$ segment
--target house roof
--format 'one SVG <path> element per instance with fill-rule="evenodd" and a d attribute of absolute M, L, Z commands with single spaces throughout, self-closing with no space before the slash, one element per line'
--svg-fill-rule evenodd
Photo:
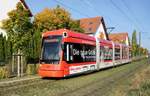
<path fill-rule="evenodd" d="M 82 29 L 83 27 L 83 31 L 84 30 L 86 34 L 95 34 L 97 30 L 101 23 L 103 24 L 101 25 L 103 25 L 106 36 L 107 39 L 108 37 L 108 36 L 105 24 L 103 17 L 99 16 L 95 17 L 89 18 L 84 18 L 80 19 L 80 25 Z"/>
<path fill-rule="evenodd" d="M 95 33 L 101 22 L 101 18 L 103 17 L 95 17 L 91 18 L 86 18 L 80 19 L 80 24 L 81 28 L 83 28 L 85 32 L 85 33 L 90 34 L 91 33 Z"/>
<path fill-rule="evenodd" d="M 111 40 L 118 43 L 122 43 L 125 42 L 127 37 L 128 37 L 128 33 L 127 32 L 123 32 L 121 33 L 117 33 L 109 34 L 109 40 Z"/>
<path fill-rule="evenodd" d="M 26 0 L 19 0 L 23 5 L 25 8 L 25 9 L 29 11 L 31 18 L 33 15 L 31 11 L 25 1 Z"/>

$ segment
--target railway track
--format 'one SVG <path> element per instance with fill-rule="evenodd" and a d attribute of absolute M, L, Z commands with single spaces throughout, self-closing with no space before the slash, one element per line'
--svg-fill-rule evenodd
<path fill-rule="evenodd" d="M 119 83 L 114 81 L 119 81 L 131 76 L 133 76 L 136 71 L 137 70 L 138 70 L 142 67 L 144 66 L 142 65 L 138 65 L 133 68 L 133 69 L 126 71 L 126 69 L 124 69 L 117 72 L 119 73 L 115 75 L 113 74 L 112 74 L 104 78 L 97 79 L 96 81 L 89 83 L 79 88 L 77 88 L 73 90 L 69 91 L 65 93 L 60 94 L 57 96 L 76 96 L 77 93 L 80 93 L 79 96 L 108 96 L 108 92 L 110 91 L 112 87 L 112 85 Z M 106 91 L 107 89 L 108 91 L 107 93 Z M 102 83 L 99 83 L 100 82 Z"/>

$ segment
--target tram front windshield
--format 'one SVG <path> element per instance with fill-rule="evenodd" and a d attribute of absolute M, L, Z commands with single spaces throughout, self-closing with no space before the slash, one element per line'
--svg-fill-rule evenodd
<path fill-rule="evenodd" d="M 61 41 L 62 37 L 60 36 L 48 36 L 50 37 L 43 38 L 42 45 L 42 55 L 41 53 L 42 57 L 41 55 L 41 61 L 42 63 L 51 64 L 58 64 L 60 59 L 59 52 L 60 54 L 61 48 Z"/>

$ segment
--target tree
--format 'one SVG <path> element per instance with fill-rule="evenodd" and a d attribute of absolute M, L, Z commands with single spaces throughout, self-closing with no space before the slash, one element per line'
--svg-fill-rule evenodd
<path fill-rule="evenodd" d="M 34 32 L 32 34 L 32 38 L 29 43 L 28 53 L 27 62 L 30 63 L 35 63 L 39 62 L 39 58 L 41 49 L 41 40 L 42 42 L 41 37 L 41 33 L 38 29 L 34 28 L 33 30 Z"/>
<path fill-rule="evenodd" d="M 70 13 L 65 10 L 66 9 L 60 8 L 58 5 L 57 7 L 52 9 L 46 8 L 41 12 L 37 14 L 36 15 L 34 20 L 34 24 L 38 30 L 42 31 L 41 32 L 54 30 L 57 29 L 64 28 L 69 29 L 80 32 L 83 32 L 83 28 L 82 30 L 80 27 L 79 21 L 77 21 L 73 20 L 70 16 Z"/>
<path fill-rule="evenodd" d="M 137 56 L 138 52 L 138 46 L 137 41 L 136 30 L 134 30 L 132 36 L 132 56 Z"/>
<path fill-rule="evenodd" d="M 8 47 L 7 49 L 7 44 L 6 37 L 4 37 L 1 33 L 0 36 L 0 63 L 1 61 L 4 62 L 7 58 L 7 52 L 9 49 Z"/>
<path fill-rule="evenodd" d="M 4 47 L 3 42 L 3 37 L 1 33 L 0 35 L 0 61 L 3 61 L 4 59 L 4 50 L 3 52 Z"/>
<path fill-rule="evenodd" d="M 28 43 L 31 37 L 31 33 L 32 25 L 30 18 L 31 20 L 30 16 L 29 11 L 25 9 L 24 8 L 20 2 L 16 5 L 16 9 L 9 12 L 8 15 L 9 18 L 4 20 L 3 20 L 2 24 L 2 28 L 5 30 L 6 30 L 9 40 L 10 41 L 11 41 L 13 49 L 14 52 L 15 50 L 15 52 L 19 50 L 20 50 L 25 53 L 27 53 L 24 51 L 26 51 Z"/>
<path fill-rule="evenodd" d="M 148 50 L 146 48 L 140 47 L 139 50 L 141 55 L 148 55 Z"/>
<path fill-rule="evenodd" d="M 68 29 L 75 30 L 73 31 L 81 32 L 81 33 L 85 31 L 80 27 L 80 21 L 78 20 L 70 20 L 68 27 Z"/>

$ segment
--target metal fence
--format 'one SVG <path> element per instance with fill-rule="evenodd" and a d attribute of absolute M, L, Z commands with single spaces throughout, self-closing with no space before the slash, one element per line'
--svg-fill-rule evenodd
<path fill-rule="evenodd" d="M 14 54 L 12 57 L 12 63 L 10 64 L 11 68 L 11 71 L 12 75 L 17 75 L 18 77 L 23 76 L 26 70 L 26 65 L 25 60 L 26 62 L 24 55 L 18 54 Z"/>
<path fill-rule="evenodd" d="M 13 55 L 6 59 L 5 61 L 1 62 L 1 65 L 0 66 L 6 66 L 7 68 L 8 73 L 9 77 L 13 77 L 16 76 L 20 77 L 25 75 L 27 66 L 25 58 L 25 56 L 21 54 L 13 54 Z"/>

